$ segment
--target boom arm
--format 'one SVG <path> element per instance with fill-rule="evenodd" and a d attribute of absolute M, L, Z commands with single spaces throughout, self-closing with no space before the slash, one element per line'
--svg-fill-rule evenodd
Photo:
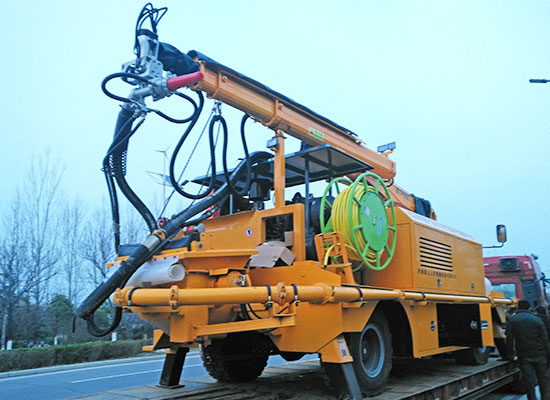
<path fill-rule="evenodd" d="M 380 154 L 366 147 L 364 142 L 352 132 L 288 98 L 264 85 L 225 66 L 196 51 L 192 51 L 188 53 L 198 63 L 204 78 L 190 88 L 205 92 L 209 97 L 220 101 L 243 111 L 274 131 L 281 130 L 311 145 L 328 144 L 349 154 L 373 167 L 373 172 L 385 179 L 392 179 L 396 173 L 395 163 L 384 154 Z M 397 204 L 409 210 L 423 214 L 417 207 L 418 201 L 415 196 L 396 185 L 390 185 L 389 190 Z M 435 212 L 431 208 L 426 215 L 436 220 Z"/>
<path fill-rule="evenodd" d="M 203 91 L 211 98 L 221 101 L 250 115 L 274 131 L 280 130 L 295 137 L 304 142 L 316 146 L 326 143 L 347 153 L 358 159 L 367 163 L 373 167 L 373 172 L 386 179 L 391 179 L 396 175 L 395 162 L 384 156 L 366 147 L 363 141 L 350 131 L 319 115 L 279 93 L 193 50 L 188 54 L 200 63 L 200 71 L 204 74 L 204 79 L 193 86 L 192 89 Z"/>

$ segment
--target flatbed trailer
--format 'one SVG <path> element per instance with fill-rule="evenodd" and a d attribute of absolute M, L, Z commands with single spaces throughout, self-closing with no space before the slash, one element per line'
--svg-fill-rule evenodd
<path fill-rule="evenodd" d="M 251 399 L 270 399 L 274 400 L 291 399 L 332 399 L 336 398 L 329 385 L 328 380 L 319 364 L 319 359 L 295 362 L 265 369 L 261 377 L 252 382 L 236 384 L 217 383 L 214 379 L 208 376 L 196 378 L 182 379 L 182 387 L 167 389 L 152 385 L 128 388 L 77 397 L 73 399 L 86 400 L 96 399 L 107 400 L 133 400 L 137 399 L 160 400 L 176 399 L 195 400 L 218 399 L 230 400 Z M 452 359 L 427 358 L 395 360 L 388 386 L 382 394 L 368 399 L 381 400 L 399 400 L 410 399 L 414 400 L 435 399 L 443 400 L 458 399 L 479 399 L 513 382 L 519 373 L 517 365 L 513 362 L 490 359 L 487 364 L 478 366 L 457 365 Z"/>

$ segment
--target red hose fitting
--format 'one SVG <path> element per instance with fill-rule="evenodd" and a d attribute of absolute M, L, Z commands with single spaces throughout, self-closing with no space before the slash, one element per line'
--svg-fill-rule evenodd
<path fill-rule="evenodd" d="M 174 91 L 178 89 L 200 81 L 204 79 L 204 76 L 202 72 L 198 71 L 193 73 L 188 74 L 171 78 L 168 79 L 166 83 L 167 88 L 171 91 Z"/>

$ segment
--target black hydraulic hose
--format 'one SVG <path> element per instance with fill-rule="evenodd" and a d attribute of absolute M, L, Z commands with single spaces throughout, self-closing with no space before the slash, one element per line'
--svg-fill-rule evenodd
<path fill-rule="evenodd" d="M 115 249 L 115 252 L 118 252 L 118 248 L 120 244 L 120 224 L 119 207 L 115 184 L 114 182 L 110 160 L 112 152 L 118 148 L 122 144 L 124 140 L 120 140 L 116 143 L 115 139 L 107 151 L 107 155 L 104 157 L 103 164 L 103 170 L 105 177 L 110 201 L 112 217 Z M 134 121 L 134 118 L 128 118 L 124 125 L 119 129 L 124 129 Z M 115 137 L 119 136 L 115 131 Z M 129 137 L 130 134 L 126 135 Z"/>
<path fill-rule="evenodd" d="M 193 219 L 189 220 L 187 220 L 182 228 L 187 226 L 196 225 L 198 224 L 205 219 L 206 219 L 213 215 L 221 206 L 227 199 L 228 196 L 226 196 L 217 203 L 217 205 L 212 208 L 211 208 L 199 216 Z"/>
<path fill-rule="evenodd" d="M 113 318 L 111 324 L 106 328 L 101 328 L 96 325 L 94 318 L 94 313 L 86 320 L 88 332 L 93 336 L 97 337 L 101 337 L 106 335 L 110 333 L 116 329 L 120 322 L 122 317 L 122 308 L 116 306 L 113 313 Z"/>
<path fill-rule="evenodd" d="M 209 139 L 212 174 L 208 188 L 202 193 L 192 194 L 185 191 L 183 189 L 177 181 L 175 175 L 175 164 L 179 151 L 196 123 L 203 108 L 204 102 L 204 98 L 201 92 L 198 92 L 199 98 L 199 105 L 189 125 L 178 142 L 171 157 L 169 168 L 169 177 L 174 190 L 184 197 L 191 199 L 202 199 L 208 196 L 214 188 L 215 184 L 215 152 L 214 141 L 213 124 L 211 120 L 209 130 Z"/>
<path fill-rule="evenodd" d="M 120 111 L 117 120 L 113 142 L 104 161 L 104 169 L 107 162 L 108 166 L 110 172 L 114 177 L 121 191 L 128 200 L 135 208 L 142 217 L 146 223 L 150 232 L 156 229 L 156 221 L 153 215 L 147 207 L 129 186 L 125 178 L 126 166 L 127 148 L 130 136 L 134 133 L 137 128 L 132 131 L 132 124 L 136 117 L 134 112 L 129 106 L 123 106 Z"/>
<path fill-rule="evenodd" d="M 131 103 L 134 101 L 128 98 L 119 96 L 114 94 L 107 90 L 106 86 L 109 81 L 116 78 L 121 78 L 128 79 L 128 78 L 137 80 L 144 83 L 151 83 L 147 79 L 135 74 L 124 72 L 118 72 L 109 75 L 105 77 L 101 84 L 102 91 L 109 97 L 115 100 L 126 103 Z"/>
<path fill-rule="evenodd" d="M 251 170 L 251 165 L 249 159 L 249 155 L 248 148 L 246 140 L 245 131 L 245 127 L 246 121 L 251 117 L 246 113 L 241 120 L 240 130 L 241 134 L 241 138 L 244 154 L 245 152 L 245 161 L 247 161 L 246 168 L 247 168 L 246 175 L 245 186 L 246 190 L 245 193 L 248 192 L 250 185 L 252 175 Z"/>
<path fill-rule="evenodd" d="M 110 201 L 114 236 L 115 252 L 117 252 L 120 245 L 120 220 L 118 200 L 117 196 L 116 189 L 113 178 L 104 167 L 104 173 L 107 185 L 109 196 Z"/>
<path fill-rule="evenodd" d="M 157 235 L 151 234 L 143 243 L 139 245 L 127 259 L 122 261 L 119 267 L 113 272 L 111 276 L 92 292 L 81 304 L 77 310 L 77 315 L 81 318 L 87 321 L 89 329 L 106 334 L 117 327 L 110 326 L 111 330 L 101 330 L 95 326 L 93 319 L 93 314 L 109 297 L 118 287 L 122 287 L 137 269 L 152 256 L 163 248 L 169 241 L 168 239 L 161 241 Z M 165 225 L 162 230 L 166 238 L 170 238 L 180 230 L 185 224 L 187 220 L 217 203 L 222 200 L 228 195 L 229 191 L 228 185 L 224 184 L 220 189 L 206 199 L 200 201 L 174 216 L 172 220 Z M 265 152 L 256 152 L 249 155 L 249 160 L 252 165 L 257 162 L 271 158 L 273 154 Z M 246 167 L 246 161 L 242 160 L 231 175 L 231 180 L 235 181 Z"/>
<path fill-rule="evenodd" d="M 187 220 L 192 217 L 205 210 L 209 207 L 223 200 L 227 196 L 229 195 L 229 189 L 227 183 L 224 183 L 217 191 L 207 198 L 191 206 L 185 210 L 177 214 L 162 228 L 167 232 L 168 236 L 171 236 L 184 226 Z M 259 151 L 249 154 L 249 163 L 252 165 L 260 161 L 272 158 L 272 153 Z M 233 171 L 230 177 L 231 182 L 235 182 L 246 167 L 246 160 L 242 160 Z"/>
<path fill-rule="evenodd" d="M 175 95 L 184 99 L 188 101 L 192 104 L 194 110 L 192 114 L 187 118 L 181 119 L 176 119 L 169 116 L 159 110 L 153 109 L 148 109 L 151 111 L 155 113 L 168 121 L 173 123 L 180 124 L 186 123 L 192 120 L 198 107 L 196 103 L 191 97 L 179 92 L 174 92 Z"/>
<path fill-rule="evenodd" d="M 115 168 L 115 179 L 118 185 L 122 192 L 128 200 L 135 208 L 145 221 L 150 232 L 154 231 L 157 227 L 157 223 L 154 216 L 151 212 L 147 207 L 135 193 L 128 184 L 123 174 L 117 172 Z M 117 163 L 118 161 L 115 157 L 113 162 Z"/>
<path fill-rule="evenodd" d="M 222 161 L 223 169 L 223 174 L 231 192 L 239 196 L 245 195 L 248 191 L 250 185 L 251 175 L 251 169 L 249 159 L 248 149 L 245 136 L 245 131 L 244 129 L 246 121 L 249 117 L 246 113 L 241 120 L 241 128 L 240 126 L 242 144 L 245 155 L 246 167 L 246 174 L 245 183 L 242 189 L 238 190 L 229 178 L 229 173 L 227 165 L 228 130 L 225 119 L 220 115 L 215 116 L 212 121 L 219 120 L 222 126 L 224 142 L 223 143 Z"/>

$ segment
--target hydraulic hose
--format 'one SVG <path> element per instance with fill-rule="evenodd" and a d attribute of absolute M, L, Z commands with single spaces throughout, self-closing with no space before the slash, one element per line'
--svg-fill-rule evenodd
<path fill-rule="evenodd" d="M 192 194 L 185 191 L 183 189 L 177 181 L 175 175 L 175 163 L 180 150 L 196 123 L 202 111 L 204 103 L 204 97 L 201 92 L 197 92 L 199 99 L 199 104 L 190 123 L 177 144 L 170 160 L 169 171 L 169 178 L 174 190 L 184 197 L 195 200 L 198 199 L 202 199 L 208 196 L 214 188 L 215 180 L 215 153 L 212 122 L 209 131 L 209 139 L 212 174 L 208 188 L 202 193 Z"/>
<path fill-rule="evenodd" d="M 164 229 L 167 233 L 169 237 L 183 227 L 187 220 L 192 217 L 205 210 L 209 207 L 223 200 L 229 193 L 229 188 L 226 182 L 217 191 L 206 199 L 193 205 L 176 215 L 165 225 Z M 250 154 L 248 160 L 251 166 L 260 161 L 272 158 L 272 154 L 267 152 L 259 151 Z M 242 160 L 233 171 L 230 177 L 231 182 L 235 182 L 246 167 L 247 160 Z"/>
<path fill-rule="evenodd" d="M 219 121 L 222 125 L 223 135 L 224 139 L 222 157 L 223 171 L 225 179 L 228 184 L 231 193 L 240 196 L 245 195 L 249 189 L 251 177 L 251 168 L 248 159 L 249 154 L 245 134 L 245 124 L 250 115 L 245 114 L 242 119 L 240 129 L 241 135 L 241 139 L 245 156 L 244 160 L 247 161 L 246 166 L 246 174 L 245 183 L 242 189 L 238 190 L 229 178 L 229 173 L 227 165 L 228 132 L 226 121 L 221 115 L 216 115 L 213 119 L 213 121 Z"/>
<path fill-rule="evenodd" d="M 139 75 L 125 72 L 116 72 L 105 77 L 101 84 L 101 87 L 104 94 L 110 98 L 124 103 L 131 103 L 134 101 L 129 98 L 119 96 L 112 93 L 106 88 L 107 83 L 113 79 L 118 78 L 128 79 L 132 79 L 140 81 L 140 82 L 149 84 L 150 82 L 145 78 Z"/>
<path fill-rule="evenodd" d="M 115 183 L 113 178 L 111 162 L 111 154 L 122 142 L 117 143 L 113 142 L 108 150 L 103 162 L 103 171 L 105 176 L 109 197 L 111 208 L 113 227 L 115 250 L 115 252 L 118 252 L 118 248 L 120 244 L 120 223 L 119 206 Z M 134 119 L 132 117 L 127 119 L 126 123 L 120 129 L 124 129 L 126 125 L 130 125 Z M 119 136 L 116 133 L 115 131 L 115 136 Z"/>
<path fill-rule="evenodd" d="M 81 304 L 77 310 L 77 315 L 87 321 L 89 332 L 106 334 L 117 328 L 113 323 L 107 330 L 100 330 L 94 323 L 93 314 L 109 297 L 117 288 L 123 286 L 136 270 L 152 256 L 159 251 L 169 242 L 169 238 L 178 232 L 185 224 L 187 220 L 222 200 L 229 194 L 229 188 L 226 182 L 219 190 L 207 198 L 193 205 L 176 215 L 161 230 L 157 230 L 147 237 L 126 260 L 122 261 L 120 266 L 114 271 L 112 275 L 91 293 Z M 271 158 L 273 154 L 265 152 L 256 152 L 249 155 L 249 161 L 251 165 L 263 160 Z M 231 174 L 231 181 L 237 180 L 246 167 L 246 160 L 242 160 Z"/>
<path fill-rule="evenodd" d="M 109 172 L 105 170 L 104 166 L 104 173 L 108 190 L 112 217 L 114 238 L 115 252 L 117 252 L 120 245 L 120 220 L 118 200 L 115 184 L 113 178 Z"/>
<path fill-rule="evenodd" d="M 104 168 L 110 172 L 124 195 L 135 208 L 142 217 L 146 223 L 150 232 L 156 229 L 156 221 L 153 215 L 147 207 L 129 186 L 125 178 L 127 150 L 129 139 L 137 128 L 132 130 L 132 125 L 136 117 L 137 117 L 131 107 L 123 106 L 120 111 L 117 119 L 113 141 L 104 160 Z"/>

